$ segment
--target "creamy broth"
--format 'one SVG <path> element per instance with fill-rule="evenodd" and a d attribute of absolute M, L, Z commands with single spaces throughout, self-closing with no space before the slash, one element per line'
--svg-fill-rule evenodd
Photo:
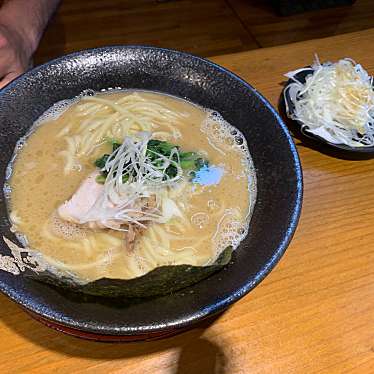
<path fill-rule="evenodd" d="M 38 121 L 16 157 L 12 167 L 10 209 L 10 217 L 16 231 L 25 237 L 29 247 L 40 252 L 56 267 L 73 273 L 88 281 L 105 277 L 127 279 L 142 275 L 159 266 L 174 264 L 206 265 L 212 263 L 227 245 L 237 246 L 246 233 L 255 197 L 255 177 L 245 139 L 238 131 L 223 121 L 218 114 L 201 108 L 186 101 L 162 94 L 139 91 L 118 91 L 113 93 L 101 93 L 67 102 L 62 113 L 51 112 Z M 198 171 L 192 184 L 190 175 L 185 175 L 173 185 L 166 187 L 162 193 L 175 203 L 182 214 L 172 216 L 167 222 L 150 222 L 136 240 L 133 248 L 129 249 L 126 244 L 126 232 L 105 228 L 89 229 L 78 224 L 66 223 L 56 216 L 56 210 L 75 193 L 83 181 L 96 169 L 94 161 L 103 154 L 111 152 L 110 145 L 105 139 L 114 138 L 123 141 L 125 136 L 135 136 L 140 131 L 148 131 L 154 139 L 165 140 L 177 145 L 183 150 L 199 153 L 221 172 L 216 182 L 212 184 L 197 183 Z"/>

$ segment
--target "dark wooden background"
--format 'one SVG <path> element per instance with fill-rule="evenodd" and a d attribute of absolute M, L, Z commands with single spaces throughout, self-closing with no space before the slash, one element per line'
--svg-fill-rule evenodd
<path fill-rule="evenodd" d="M 63 54 L 81 49 L 114 44 L 145 44 L 177 49 L 194 53 L 203 56 L 211 56 L 273 46 L 298 41 L 328 36 L 370 28 L 374 26 L 374 0 L 357 0 L 354 5 L 308 12 L 286 17 L 278 16 L 271 4 L 272 0 L 171 0 L 167 1 L 153 0 L 63 0 L 60 8 L 45 35 L 35 58 L 35 63 L 40 63 Z"/>

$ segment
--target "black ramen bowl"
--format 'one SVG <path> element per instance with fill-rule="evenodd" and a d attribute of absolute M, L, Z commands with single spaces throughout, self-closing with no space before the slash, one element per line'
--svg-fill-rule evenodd
<path fill-rule="evenodd" d="M 324 138 L 314 134 L 305 129 L 302 130 L 301 128 L 303 124 L 301 121 L 291 120 L 294 125 L 292 130 L 296 130 L 296 133 L 305 139 L 306 138 L 310 140 L 316 144 L 322 144 L 331 148 L 336 151 L 336 156 L 339 157 L 339 153 L 343 153 L 348 154 L 348 158 L 350 156 L 357 159 L 364 158 L 364 159 L 374 157 L 374 146 L 370 147 L 352 147 L 345 144 L 336 144 L 329 141 Z M 295 112 L 295 107 L 290 98 L 288 85 L 293 82 L 291 79 L 286 82 L 282 97 L 280 103 L 281 109 L 289 118 Z M 302 83 L 305 83 L 306 79 L 309 75 L 313 74 L 313 69 L 305 70 L 301 71 L 295 75 L 295 79 Z"/>
<path fill-rule="evenodd" d="M 38 319 L 55 328 L 77 336 L 100 340 L 136 340 L 167 336 L 187 328 L 208 317 L 224 310 L 251 290 L 271 271 L 286 250 L 298 223 L 302 200 L 302 173 L 296 148 L 286 127 L 273 107 L 251 86 L 227 70 L 206 60 L 187 54 L 171 50 L 137 46 L 116 46 L 74 53 L 35 68 L 13 82 L 0 92 L 0 118 L 1 180 L 4 184 L 6 168 L 18 139 L 23 136 L 38 117 L 56 102 L 74 97 L 86 89 L 99 90 L 118 87 L 126 89 L 152 90 L 177 96 L 218 111 L 245 135 L 257 174 L 258 194 L 248 234 L 234 254 L 229 264 L 211 276 L 191 286 L 165 296 L 142 298 L 104 298 L 85 295 L 54 287 L 19 274 L 14 274 L 0 270 L 0 290 Z M 1 235 L 12 238 L 4 197 L 1 200 Z M 2 240 L 0 247 L 1 256 L 9 256 L 10 251 Z"/>

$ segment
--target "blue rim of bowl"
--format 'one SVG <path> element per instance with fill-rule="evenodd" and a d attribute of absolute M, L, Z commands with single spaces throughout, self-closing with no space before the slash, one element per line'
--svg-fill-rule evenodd
<path fill-rule="evenodd" d="M 16 87 L 18 81 L 22 80 L 27 78 L 29 72 L 36 72 L 61 61 L 81 56 L 86 53 L 105 52 L 118 49 L 124 50 L 131 49 L 144 49 L 155 50 L 195 59 L 211 66 L 232 77 L 243 85 L 247 89 L 253 92 L 263 104 L 274 116 L 287 141 L 293 157 L 295 174 L 296 174 L 296 190 L 295 199 L 293 203 L 294 208 L 291 216 L 288 228 L 282 240 L 271 258 L 263 269 L 257 273 L 255 277 L 250 281 L 238 288 L 235 292 L 213 304 L 207 306 L 198 310 L 188 318 L 180 319 L 176 319 L 165 324 L 147 326 L 140 329 L 123 326 L 121 328 L 105 327 L 105 335 L 110 330 L 110 334 L 115 335 L 136 335 L 140 333 L 156 333 L 162 331 L 174 329 L 181 329 L 188 327 L 204 320 L 226 309 L 248 293 L 262 281 L 267 276 L 280 260 L 292 239 L 297 227 L 301 213 L 303 194 L 303 182 L 302 169 L 298 153 L 295 145 L 287 127 L 278 113 L 268 100 L 253 87 L 237 75 L 217 64 L 206 59 L 192 54 L 171 49 L 142 45 L 113 45 L 95 48 L 86 49 L 61 56 L 36 67 L 21 75 L 11 82 L 0 91 L 0 96 Z M 83 326 L 75 321 L 68 318 L 58 317 L 47 312 L 43 312 L 35 308 L 33 304 L 28 303 L 27 300 L 20 299 L 14 289 L 6 287 L 0 283 L 0 291 L 18 304 L 41 317 L 74 329 L 101 334 L 98 330 L 98 326 L 93 323 L 87 323 Z"/>

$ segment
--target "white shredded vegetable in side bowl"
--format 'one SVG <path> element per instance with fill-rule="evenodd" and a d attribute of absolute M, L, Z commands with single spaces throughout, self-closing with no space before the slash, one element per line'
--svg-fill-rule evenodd
<path fill-rule="evenodd" d="M 287 116 L 301 124 L 301 130 L 318 136 L 333 144 L 342 144 L 352 147 L 374 147 L 374 96 L 373 77 L 369 76 L 360 64 L 356 64 L 353 60 L 346 58 L 334 63 L 328 62 L 321 64 L 317 57 L 312 66 L 296 70 L 285 74 L 290 80 L 284 91 Z M 308 74 L 305 79 L 300 77 L 301 72 Z"/>

